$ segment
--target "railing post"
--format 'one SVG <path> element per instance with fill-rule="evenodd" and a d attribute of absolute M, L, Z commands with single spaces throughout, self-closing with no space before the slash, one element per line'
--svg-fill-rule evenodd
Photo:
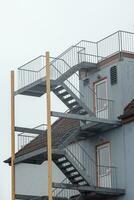
<path fill-rule="evenodd" d="M 119 45 L 118 49 L 119 47 L 119 53 L 120 51 L 120 31 L 118 31 L 118 47 Z"/>
<path fill-rule="evenodd" d="M 47 101 L 47 142 L 48 158 L 48 200 L 52 200 L 52 149 L 51 132 L 51 98 L 50 91 L 51 93 L 50 86 L 51 88 L 50 83 L 50 63 L 49 58 L 50 60 L 49 53 L 50 52 L 46 52 L 46 85 Z"/>
<path fill-rule="evenodd" d="M 121 59 L 122 46 L 122 31 L 118 31 L 118 39 L 119 47 L 120 59 Z"/>
<path fill-rule="evenodd" d="M 15 164 L 14 166 L 15 158 L 15 129 L 14 131 L 15 123 L 15 109 L 14 94 L 14 71 L 11 71 L 11 199 L 14 200 L 15 200 Z"/>
<path fill-rule="evenodd" d="M 98 51 L 98 42 L 96 43 L 97 51 L 97 64 L 99 62 L 99 58 Z"/>

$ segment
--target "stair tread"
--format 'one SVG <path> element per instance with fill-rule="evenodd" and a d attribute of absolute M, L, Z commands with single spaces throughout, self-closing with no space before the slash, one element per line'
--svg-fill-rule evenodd
<path fill-rule="evenodd" d="M 63 97 L 69 94 L 66 90 L 65 92 L 59 93 L 58 92 L 57 96 L 62 97 Z"/>
<path fill-rule="evenodd" d="M 74 112 L 80 112 L 78 113 L 82 115 L 87 114 L 91 112 L 92 113 L 86 104 L 82 102 L 80 98 L 64 83 L 61 84 L 63 85 L 59 87 L 54 89 L 55 90 L 53 90 L 57 97 L 71 110 L 72 110 L 72 114 Z M 72 100 L 76 100 L 73 102 L 68 102 Z M 73 109 L 76 107 L 76 110 Z"/>
<path fill-rule="evenodd" d="M 81 176 L 79 173 L 78 174 L 69 176 L 69 178 L 74 179 Z"/>
<path fill-rule="evenodd" d="M 58 92 L 64 89 L 64 87 L 62 86 L 60 86 L 55 88 L 54 87 L 53 91 Z"/>
<path fill-rule="evenodd" d="M 69 174 L 77 171 L 75 168 L 74 169 L 67 171 L 64 173 Z"/>
<path fill-rule="evenodd" d="M 68 101 L 73 100 L 73 97 L 71 96 L 63 99 L 65 102 L 70 102 Z"/>
<path fill-rule="evenodd" d="M 69 165 L 63 166 L 62 165 L 61 169 L 67 169 L 71 167 L 73 167 L 70 163 Z"/>
<path fill-rule="evenodd" d="M 56 161 L 56 163 L 58 163 L 62 165 L 63 164 L 69 162 L 67 159 L 66 160 L 60 161 Z"/>
<path fill-rule="evenodd" d="M 76 183 L 85 182 L 85 180 L 83 179 L 79 180 L 72 181 L 74 182 L 72 183 Z"/>
<path fill-rule="evenodd" d="M 78 102 L 75 101 L 71 103 L 67 103 L 68 105 L 68 107 L 72 107 L 79 104 L 78 103 Z"/>

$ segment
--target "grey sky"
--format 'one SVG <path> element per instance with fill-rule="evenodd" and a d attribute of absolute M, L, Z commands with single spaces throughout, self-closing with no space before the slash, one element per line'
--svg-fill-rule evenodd
<path fill-rule="evenodd" d="M 0 67 L 1 71 L 0 76 L 0 89 L 1 93 L 0 108 L 1 117 L 0 118 L 0 200 L 10 200 L 10 168 L 5 164 L 3 164 L 3 160 L 7 158 L 10 154 L 10 84 L 10 70 L 12 69 L 16 70 L 18 66 L 35 57 L 41 54 L 44 54 L 46 50 L 49 50 L 52 56 L 56 56 L 71 45 L 76 43 L 80 40 L 83 39 L 96 41 L 120 29 L 126 30 L 134 32 L 134 11 L 133 13 L 134 4 L 134 0 L 58 0 L 0 0 Z M 38 125 L 44 117 L 42 110 L 42 101 L 38 100 L 32 100 L 32 105 L 29 98 L 23 98 L 17 97 L 17 116 L 16 123 L 24 122 L 22 124 L 31 127 L 35 125 L 36 117 L 38 115 Z M 57 102 L 56 100 L 53 105 L 58 110 L 59 108 Z"/>

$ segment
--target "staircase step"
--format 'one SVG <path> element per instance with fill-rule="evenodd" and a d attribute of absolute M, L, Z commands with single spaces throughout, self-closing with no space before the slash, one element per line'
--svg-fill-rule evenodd
<path fill-rule="evenodd" d="M 83 109 L 82 107 L 78 105 L 78 106 L 75 107 L 72 111 L 76 113 Z"/>
<path fill-rule="evenodd" d="M 68 102 L 74 99 L 73 98 L 71 95 L 70 97 L 68 97 L 62 100 L 66 101 L 64 102 Z"/>
<path fill-rule="evenodd" d="M 65 174 L 70 174 L 77 171 L 76 169 L 71 169 L 73 170 L 67 171 L 66 170 Z"/>
<path fill-rule="evenodd" d="M 68 103 L 68 107 L 72 108 L 72 107 L 77 105 L 79 104 L 75 101 L 71 103 Z"/>
<path fill-rule="evenodd" d="M 56 162 L 57 160 L 62 158 L 62 156 L 58 154 L 53 154 L 52 156 L 54 161 Z"/>
<path fill-rule="evenodd" d="M 73 175 L 69 176 L 72 177 L 70 178 L 77 181 L 78 180 L 84 179 L 83 178 L 79 173 L 77 177 L 71 176 Z"/>
<path fill-rule="evenodd" d="M 84 181 L 84 180 L 80 174 L 79 174 L 77 178 L 80 178 L 78 179 L 77 179 L 73 177 L 70 175 L 69 178 L 71 182 L 79 181 L 80 180 Z"/>
<path fill-rule="evenodd" d="M 77 195 L 72 196 L 68 199 L 71 200 L 78 200 L 80 196 L 79 194 Z"/>
<path fill-rule="evenodd" d="M 73 166 L 70 164 L 65 166 L 62 165 L 61 169 L 65 170 Z"/>
<path fill-rule="evenodd" d="M 55 87 L 57 88 L 53 89 L 54 92 L 58 92 L 63 90 L 65 88 L 62 86 L 58 86 L 60 87 Z"/>
<path fill-rule="evenodd" d="M 65 163 L 66 163 L 70 162 L 66 159 L 67 160 L 60 161 L 56 161 L 56 163 L 61 165 Z"/>
<path fill-rule="evenodd" d="M 77 105 L 76 107 L 72 108 L 72 113 L 80 113 L 82 115 L 88 114 L 87 113 L 81 106 Z"/>
<path fill-rule="evenodd" d="M 89 114 L 87 112 L 83 110 L 83 111 L 80 112 L 81 115 Z"/>
<path fill-rule="evenodd" d="M 69 177 L 70 179 L 74 179 L 80 177 L 80 176 L 79 172 L 78 174 L 70 175 Z"/>
<path fill-rule="evenodd" d="M 79 180 L 73 181 L 74 184 L 78 184 L 82 182 L 86 183 L 84 179 Z"/>
<path fill-rule="evenodd" d="M 71 88 L 70 88 L 64 83 L 63 82 L 61 86 L 61 83 L 60 86 L 55 88 L 54 90 L 53 88 L 53 91 L 60 100 L 71 110 L 72 110 L 72 113 L 75 112 L 81 111 L 79 113 L 82 115 L 90 113 L 88 114 L 92 115 L 92 112 L 87 105 L 83 102 L 82 101 L 75 93 L 75 92 L 72 91 Z M 78 111 L 73 110 L 76 106 L 78 110 Z M 72 100 L 74 100 L 74 102 L 69 102 Z"/>
<path fill-rule="evenodd" d="M 56 95 L 60 98 L 64 98 L 63 97 L 69 94 L 66 90 L 65 92 L 59 93 Z"/>

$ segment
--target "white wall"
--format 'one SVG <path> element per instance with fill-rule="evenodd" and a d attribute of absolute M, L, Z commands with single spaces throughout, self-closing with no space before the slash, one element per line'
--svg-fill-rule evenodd
<path fill-rule="evenodd" d="M 16 194 L 31 195 L 39 196 L 42 195 L 47 195 L 47 162 L 44 162 L 44 163 L 40 165 L 28 164 L 17 164 L 15 168 L 16 176 Z M 61 172 L 53 162 L 53 167 L 52 165 L 53 171 L 53 181 L 58 182 L 60 182 L 65 178 Z"/>
<path fill-rule="evenodd" d="M 108 99 L 115 101 L 113 103 L 113 112 L 110 113 L 115 117 L 116 120 L 116 117 L 123 113 L 123 110 L 126 105 L 134 98 L 134 88 L 133 84 L 134 74 L 134 59 L 127 58 L 123 58 L 123 60 L 119 61 L 117 61 L 114 63 L 113 64 L 109 63 L 104 67 L 101 68 L 101 70 L 91 74 L 89 72 L 89 77 L 90 81 L 88 86 L 85 86 L 84 87 L 82 79 L 80 82 L 80 87 L 85 93 L 85 101 L 87 102 L 87 106 L 93 111 L 93 100 L 94 96 L 90 89 L 88 87 L 89 85 L 92 90 L 93 88 L 93 83 L 98 80 L 98 75 L 100 75 L 103 79 L 103 77 L 107 77 Z M 118 81 L 117 79 L 117 84 L 113 85 L 111 85 L 110 78 L 110 68 L 113 66 L 117 66 L 117 75 Z"/>

